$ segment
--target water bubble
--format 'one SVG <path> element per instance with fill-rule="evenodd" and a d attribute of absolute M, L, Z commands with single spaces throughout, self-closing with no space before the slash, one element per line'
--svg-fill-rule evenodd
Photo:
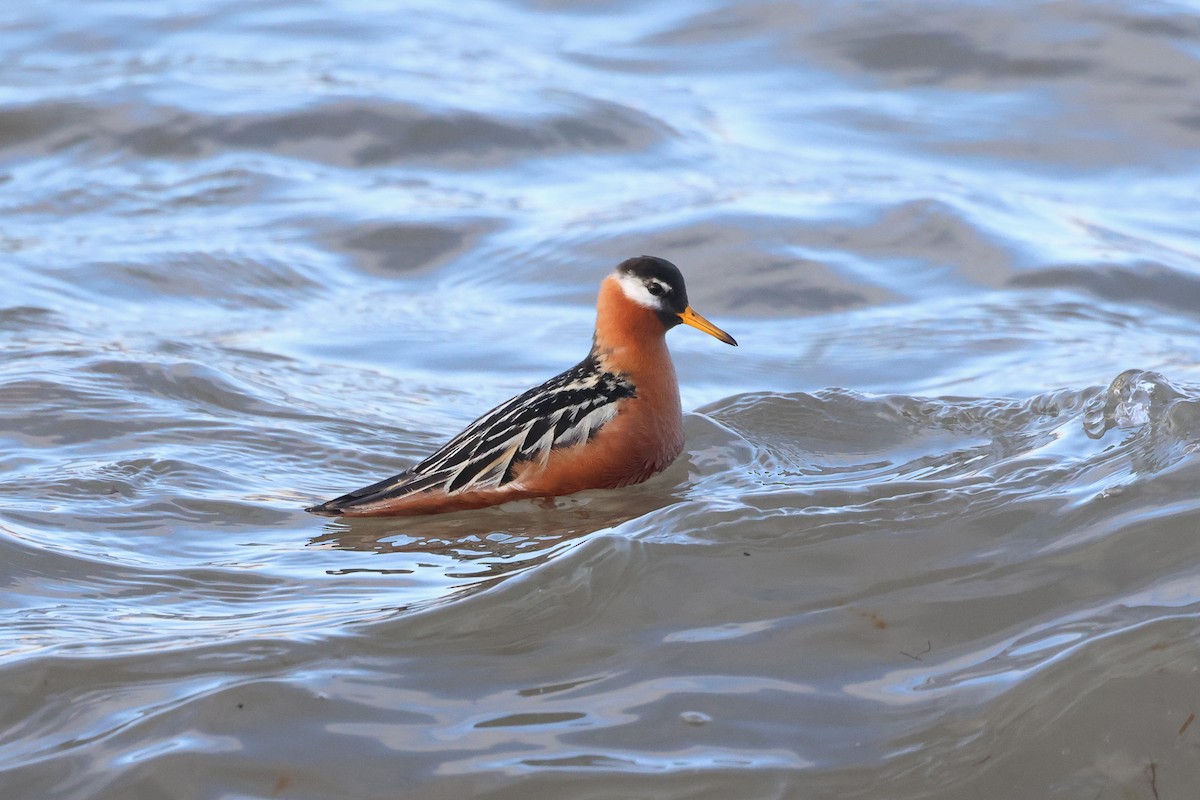
<path fill-rule="evenodd" d="M 680 718 L 685 724 L 696 726 L 701 726 L 713 721 L 709 715 L 696 711 L 685 711 L 680 714 Z"/>
<path fill-rule="evenodd" d="M 1114 424 L 1118 427 L 1134 427 L 1143 425 L 1149 422 L 1149 408 L 1152 402 L 1150 392 L 1153 386 L 1147 382 L 1140 382 L 1133 389 L 1128 396 L 1117 404 L 1113 417 Z"/>
<path fill-rule="evenodd" d="M 1101 438 L 1107 430 L 1114 428 L 1134 428 L 1144 426 L 1160 416 L 1165 408 L 1174 400 L 1184 396 L 1165 378 L 1157 372 L 1129 369 L 1117 376 L 1103 396 L 1103 406 L 1099 405 L 1100 399 L 1085 413 L 1083 423 L 1086 434 L 1092 438 Z"/>

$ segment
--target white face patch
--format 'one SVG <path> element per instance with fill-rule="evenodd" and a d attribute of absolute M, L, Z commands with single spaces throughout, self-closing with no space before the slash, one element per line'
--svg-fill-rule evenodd
<path fill-rule="evenodd" d="M 643 307 L 659 310 L 663 309 L 664 296 L 656 297 L 648 291 L 643 279 L 631 274 L 619 274 L 618 282 L 626 296 Z M 669 290 L 668 286 L 660 280 L 652 278 L 650 280 L 661 285 L 664 290 Z"/>

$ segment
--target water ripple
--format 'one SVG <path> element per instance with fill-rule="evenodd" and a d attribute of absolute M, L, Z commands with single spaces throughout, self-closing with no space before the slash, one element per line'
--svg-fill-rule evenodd
<path fill-rule="evenodd" d="M 920 0 L 884 4 L 513 0 L 408 3 L 402 14 L 371 0 L 235 3 L 195 0 L 183 5 L 43 3 L 12 7 L 0 21 L 5 84 L 0 89 L 0 594 L 10 632 L 0 647 L 0 796 L 82 798 L 189 795 L 376 798 L 405 797 L 859 797 L 946 798 L 1191 796 L 1197 784 L 1195 697 L 1200 341 L 1196 336 L 1200 22 L 1187 4 L 1052 3 L 1026 8 Z M 643 252 L 680 263 L 695 307 L 739 337 L 736 351 L 684 329 L 670 333 L 686 414 L 687 455 L 640 487 L 424 519 L 324 520 L 302 513 L 306 504 L 406 468 L 489 407 L 579 360 L 590 343 L 597 280 L 619 260 Z"/>

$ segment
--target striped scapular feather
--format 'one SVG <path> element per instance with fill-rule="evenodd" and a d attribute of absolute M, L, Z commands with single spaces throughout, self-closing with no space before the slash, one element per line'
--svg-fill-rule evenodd
<path fill-rule="evenodd" d="M 449 494 L 501 487 L 513 480 L 515 467 L 527 461 L 545 462 L 552 450 L 586 443 L 616 414 L 622 400 L 636 396 L 634 384 L 621 375 L 603 370 L 593 353 L 581 363 L 491 410 L 414 468 L 316 507 L 317 511 L 333 511 L 421 492 L 440 490 Z"/>

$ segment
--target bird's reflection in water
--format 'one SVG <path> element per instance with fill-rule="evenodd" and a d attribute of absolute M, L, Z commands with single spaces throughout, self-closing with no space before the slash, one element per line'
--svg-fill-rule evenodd
<path fill-rule="evenodd" d="M 460 565 L 444 573 L 447 578 L 467 580 L 456 588 L 478 590 L 546 562 L 591 534 L 606 530 L 678 502 L 682 496 L 661 484 L 618 491 L 597 491 L 539 501 L 519 501 L 492 508 L 421 517 L 380 517 L 336 518 L 327 523 L 323 532 L 309 541 L 311 546 L 376 553 L 384 556 L 429 554 L 444 562 L 447 557 Z M 408 560 L 401 565 L 389 558 L 376 569 L 358 567 L 357 572 L 405 573 L 436 565 Z"/>

